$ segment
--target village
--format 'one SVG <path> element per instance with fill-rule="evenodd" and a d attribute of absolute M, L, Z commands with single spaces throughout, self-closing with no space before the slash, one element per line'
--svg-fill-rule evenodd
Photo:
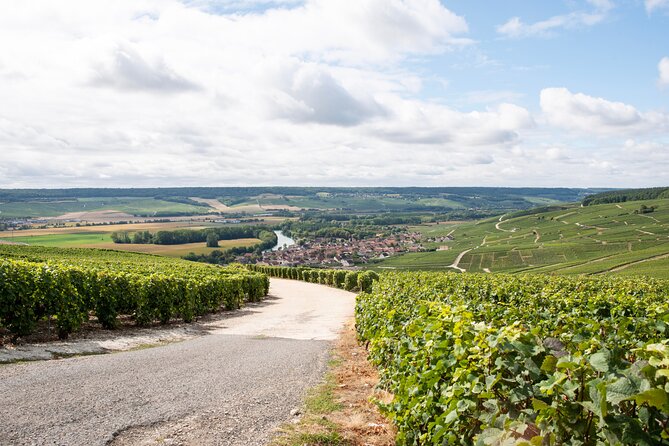
<path fill-rule="evenodd" d="M 346 268 L 381 260 L 391 256 L 409 252 L 418 252 L 426 250 L 420 243 L 421 239 L 421 233 L 409 232 L 386 236 L 378 235 L 374 237 L 362 239 L 347 239 L 317 238 L 310 240 L 300 240 L 297 244 L 272 251 L 264 252 L 260 264 L 280 266 L 311 266 L 342 267 Z"/>

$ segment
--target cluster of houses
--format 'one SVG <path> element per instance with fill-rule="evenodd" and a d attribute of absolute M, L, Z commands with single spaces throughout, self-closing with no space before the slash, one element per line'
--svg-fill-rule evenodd
<path fill-rule="evenodd" d="M 408 252 L 414 252 L 425 251 L 420 242 L 422 234 L 416 233 L 401 233 L 388 236 L 378 235 L 374 237 L 363 239 L 342 239 L 320 238 L 301 242 L 295 245 L 275 251 L 264 252 L 260 264 L 287 266 L 299 266 L 350 267 L 359 264 L 365 264 L 375 260 L 380 260 L 390 256 Z"/>

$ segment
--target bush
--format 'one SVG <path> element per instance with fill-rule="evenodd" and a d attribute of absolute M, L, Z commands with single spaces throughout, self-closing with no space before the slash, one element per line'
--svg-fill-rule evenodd
<path fill-rule="evenodd" d="M 358 273 L 356 272 L 351 271 L 346 273 L 344 283 L 344 289 L 348 291 L 352 291 L 356 289 L 358 282 Z"/>
<path fill-rule="evenodd" d="M 357 286 L 360 291 L 365 292 L 371 292 L 373 283 L 379 279 L 378 274 L 372 271 L 366 271 L 358 274 L 357 282 Z"/>

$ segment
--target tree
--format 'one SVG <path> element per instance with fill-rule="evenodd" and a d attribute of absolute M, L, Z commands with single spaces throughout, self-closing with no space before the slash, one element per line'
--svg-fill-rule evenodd
<path fill-rule="evenodd" d="M 219 247 L 217 234 L 213 232 L 209 232 L 207 235 L 206 240 L 206 246 L 211 248 L 215 248 Z"/>

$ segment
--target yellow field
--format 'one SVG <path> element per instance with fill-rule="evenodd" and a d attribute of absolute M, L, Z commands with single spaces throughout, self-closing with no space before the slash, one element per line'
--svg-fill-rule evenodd
<path fill-rule="evenodd" d="M 85 226 L 71 226 L 52 228 L 9 231 L 0 231 L 0 238 L 6 238 L 11 236 L 12 234 L 17 237 L 67 234 L 90 233 L 134 232 L 148 230 L 153 232 L 160 230 L 189 229 L 202 229 L 206 227 L 202 225 L 202 222 L 169 222 L 165 223 L 146 223 L 124 224 Z"/>
<path fill-rule="evenodd" d="M 162 255 L 172 257 L 181 257 L 192 252 L 196 254 L 207 254 L 216 249 L 223 250 L 235 247 L 245 247 L 252 246 L 261 242 L 259 239 L 251 238 L 247 239 L 221 240 L 218 248 L 208 248 L 204 242 L 178 245 L 133 244 L 118 244 L 109 242 L 81 245 L 78 247 L 120 250 L 125 251 Z"/>

